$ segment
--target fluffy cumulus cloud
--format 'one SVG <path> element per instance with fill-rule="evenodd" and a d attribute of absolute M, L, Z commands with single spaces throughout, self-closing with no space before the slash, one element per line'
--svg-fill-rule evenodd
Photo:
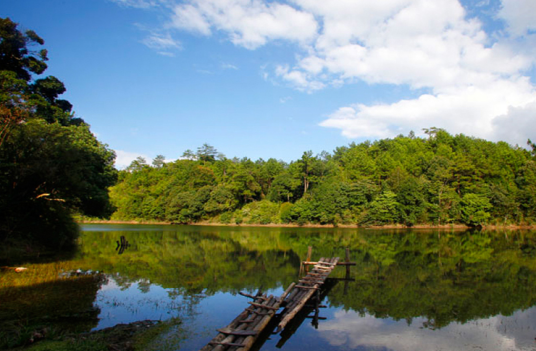
<path fill-rule="evenodd" d="M 423 127 L 432 126 L 442 127 L 454 133 L 464 133 L 497 140 L 504 139 L 510 142 L 523 144 L 529 136 L 527 126 L 531 120 L 529 107 L 536 101 L 536 92 L 528 77 L 524 76 L 534 63 L 534 57 L 516 49 L 506 40 L 492 40 L 477 19 L 468 18 L 462 5 L 457 0 L 397 0 L 373 2 L 294 0 L 301 8 L 312 13 L 323 22 L 322 31 L 307 55 L 298 60 L 292 72 L 317 80 L 322 76 L 327 77 L 323 83 L 358 80 L 370 84 L 383 84 L 402 85 L 414 89 L 426 88 L 430 92 L 413 99 L 386 104 L 356 104 L 339 108 L 319 125 L 340 129 L 343 135 L 351 138 L 366 137 L 388 137 L 411 130 L 420 131 Z M 507 26 L 518 35 L 527 33 L 534 21 L 526 21 L 524 25 L 512 26 L 522 14 L 510 9 Z M 502 12 L 512 6 L 505 0 Z M 499 125 L 508 126 L 509 131 L 505 132 Z M 534 17 L 534 11 L 526 17 Z"/>
<path fill-rule="evenodd" d="M 168 28 L 209 36 L 217 32 L 238 46 L 253 50 L 274 41 L 284 40 L 295 44 L 295 62 L 277 62 L 272 76 L 298 90 L 311 93 L 345 84 L 359 82 L 371 85 L 382 84 L 388 88 L 401 86 L 413 93 L 409 99 L 383 103 L 380 95 L 374 103 L 355 99 L 357 103 L 334 110 L 320 126 L 341 129 L 342 134 L 350 138 L 385 137 L 433 126 L 444 128 L 451 132 L 522 144 L 530 137 L 534 138 L 536 90 L 531 78 L 536 61 L 536 0 L 501 0 L 501 5 L 491 17 L 503 25 L 488 33 L 479 18 L 470 16 L 459 0 L 393 0 L 371 1 L 339 0 L 291 0 L 287 1 L 235 0 L 188 0 L 181 2 L 166 0 L 112 0 L 134 6 L 148 6 L 157 3 L 169 9 Z M 152 38 L 148 45 L 166 45 L 166 38 Z"/>
<path fill-rule="evenodd" d="M 498 15 L 507 22 L 507 30 L 513 35 L 518 36 L 522 36 L 531 31 L 536 31 L 536 2 L 532 0 L 502 0 L 502 6 Z"/>
<path fill-rule="evenodd" d="M 286 4 L 275 2 L 265 2 L 258 0 L 198 0 L 175 5 L 172 24 L 175 28 L 183 29 L 205 35 L 210 35 L 214 29 L 228 33 L 230 40 L 235 44 L 250 49 L 255 49 L 271 40 L 283 39 L 301 43 L 309 43 L 317 34 L 317 23 L 311 13 L 301 11 Z"/>

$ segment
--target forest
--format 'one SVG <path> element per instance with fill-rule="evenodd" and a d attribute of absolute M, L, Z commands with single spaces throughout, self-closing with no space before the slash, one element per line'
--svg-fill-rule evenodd
<path fill-rule="evenodd" d="M 150 165 L 142 157 L 134 161 L 124 170 L 120 171 L 117 184 L 110 188 L 110 198 L 115 210 L 111 219 L 162 221 L 184 224 L 196 222 L 246 224 L 279 224 L 386 225 L 400 224 L 404 226 L 462 224 L 473 227 L 489 224 L 500 225 L 520 224 L 532 226 L 536 221 L 536 145 L 529 140 L 528 149 L 503 142 L 492 142 L 460 134 L 452 135 L 442 129 L 433 127 L 424 130 L 426 137 L 416 137 L 413 132 L 390 139 L 354 143 L 338 148 L 331 153 L 325 152 L 315 155 L 310 151 L 304 152 L 300 159 L 288 163 L 274 159 L 252 161 L 247 158 L 227 158 L 210 145 L 205 144 L 195 151 L 186 150 L 180 159 L 166 164 L 162 155 L 157 156 Z"/>

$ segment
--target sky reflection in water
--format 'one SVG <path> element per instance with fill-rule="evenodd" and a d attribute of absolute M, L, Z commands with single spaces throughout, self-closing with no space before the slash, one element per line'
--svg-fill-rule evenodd
<path fill-rule="evenodd" d="M 454 322 L 440 329 L 432 330 L 422 327 L 427 320 L 423 318 L 415 318 L 409 326 L 405 321 L 394 321 L 390 319 L 379 319 L 369 315 L 361 316 L 352 311 L 335 311 L 330 319 L 320 324 L 319 329 L 319 337 L 327 341 L 331 346 L 335 346 L 341 349 L 374 350 L 418 351 L 437 350 L 451 351 L 466 350 L 535 350 L 536 322 L 536 308 L 532 308 L 525 311 L 518 311 L 512 317 L 498 316 L 485 319 L 479 319 L 462 324 Z"/>
<path fill-rule="evenodd" d="M 324 301 L 329 307 L 321 310 L 320 315 L 328 318 L 320 322 L 317 330 L 307 318 L 282 348 L 288 350 L 447 350 L 536 350 L 536 290 L 536 248 L 534 234 L 456 234 L 365 232 L 353 229 L 343 230 L 216 228 L 179 227 L 162 229 L 157 226 L 129 228 L 115 231 L 103 226 L 93 228 L 85 226 L 83 255 L 86 263 L 98 262 L 108 275 L 108 281 L 101 286 L 94 303 L 100 310 L 97 329 L 144 319 L 163 320 L 173 317 L 182 318 L 186 337 L 178 346 L 183 350 L 198 350 L 216 334 L 215 329 L 225 326 L 247 306 L 248 299 L 239 295 L 239 291 L 255 292 L 258 287 L 278 296 L 290 281 L 297 281 L 300 257 L 304 257 L 308 245 L 315 246 L 314 256 L 341 255 L 345 246 L 350 246 L 353 258 L 358 264 L 352 272 L 355 282 L 349 283 L 346 295 L 343 283 L 339 282 Z M 115 252 L 115 242 L 122 234 L 133 245 L 120 255 Z M 274 335 L 263 345 L 262 350 L 280 350 L 276 346 L 282 337 Z M 334 275 L 344 275 L 340 268 Z"/>

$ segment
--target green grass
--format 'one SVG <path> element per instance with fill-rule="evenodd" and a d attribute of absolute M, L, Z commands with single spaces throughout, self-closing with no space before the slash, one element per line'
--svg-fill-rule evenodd
<path fill-rule="evenodd" d="M 164 322 L 160 322 L 150 325 L 139 322 L 126 325 L 121 325 L 90 333 L 85 333 L 73 336 L 66 336 L 62 340 L 50 341 L 43 341 L 29 347 L 24 350 L 39 351 L 90 351 L 131 350 L 137 351 L 154 350 L 163 350 L 168 349 L 163 342 L 154 342 L 159 336 L 169 331 L 171 327 L 176 327 L 180 325 L 180 320 L 176 319 L 172 319 Z"/>

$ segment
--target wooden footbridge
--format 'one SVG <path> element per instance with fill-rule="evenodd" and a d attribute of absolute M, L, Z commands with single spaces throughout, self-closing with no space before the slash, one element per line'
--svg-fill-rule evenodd
<path fill-rule="evenodd" d="M 315 262 L 310 261 L 312 250 L 309 246 L 307 260 L 301 263 L 300 276 L 303 271 L 307 274 L 296 283 L 292 283 L 280 297 L 268 296 L 259 292 L 255 296 L 241 292 L 240 294 L 253 300 L 245 310 L 241 313 L 227 326 L 217 330 L 219 334 L 210 341 L 201 351 L 248 351 L 262 335 L 268 335 L 263 339 L 266 340 L 274 329 L 276 334 L 282 331 L 282 339 L 278 347 L 282 345 L 297 329 L 310 312 L 311 306 L 310 301 L 314 300 L 313 307 L 315 311 L 316 324 L 321 317 L 318 316 L 320 306 L 322 288 L 330 274 L 337 265 L 346 265 L 347 280 L 349 280 L 349 267 L 356 264 L 349 260 L 349 250 L 346 248 L 346 258 L 345 262 L 339 262 L 339 257 L 329 258 L 322 258 Z M 295 319 L 301 319 L 287 332 L 286 328 L 306 306 L 310 305 L 306 315 Z M 282 307 L 283 309 L 279 314 L 277 313 Z M 273 325 L 275 320 L 278 325 Z M 317 299 L 312 299 L 313 295 Z"/>

